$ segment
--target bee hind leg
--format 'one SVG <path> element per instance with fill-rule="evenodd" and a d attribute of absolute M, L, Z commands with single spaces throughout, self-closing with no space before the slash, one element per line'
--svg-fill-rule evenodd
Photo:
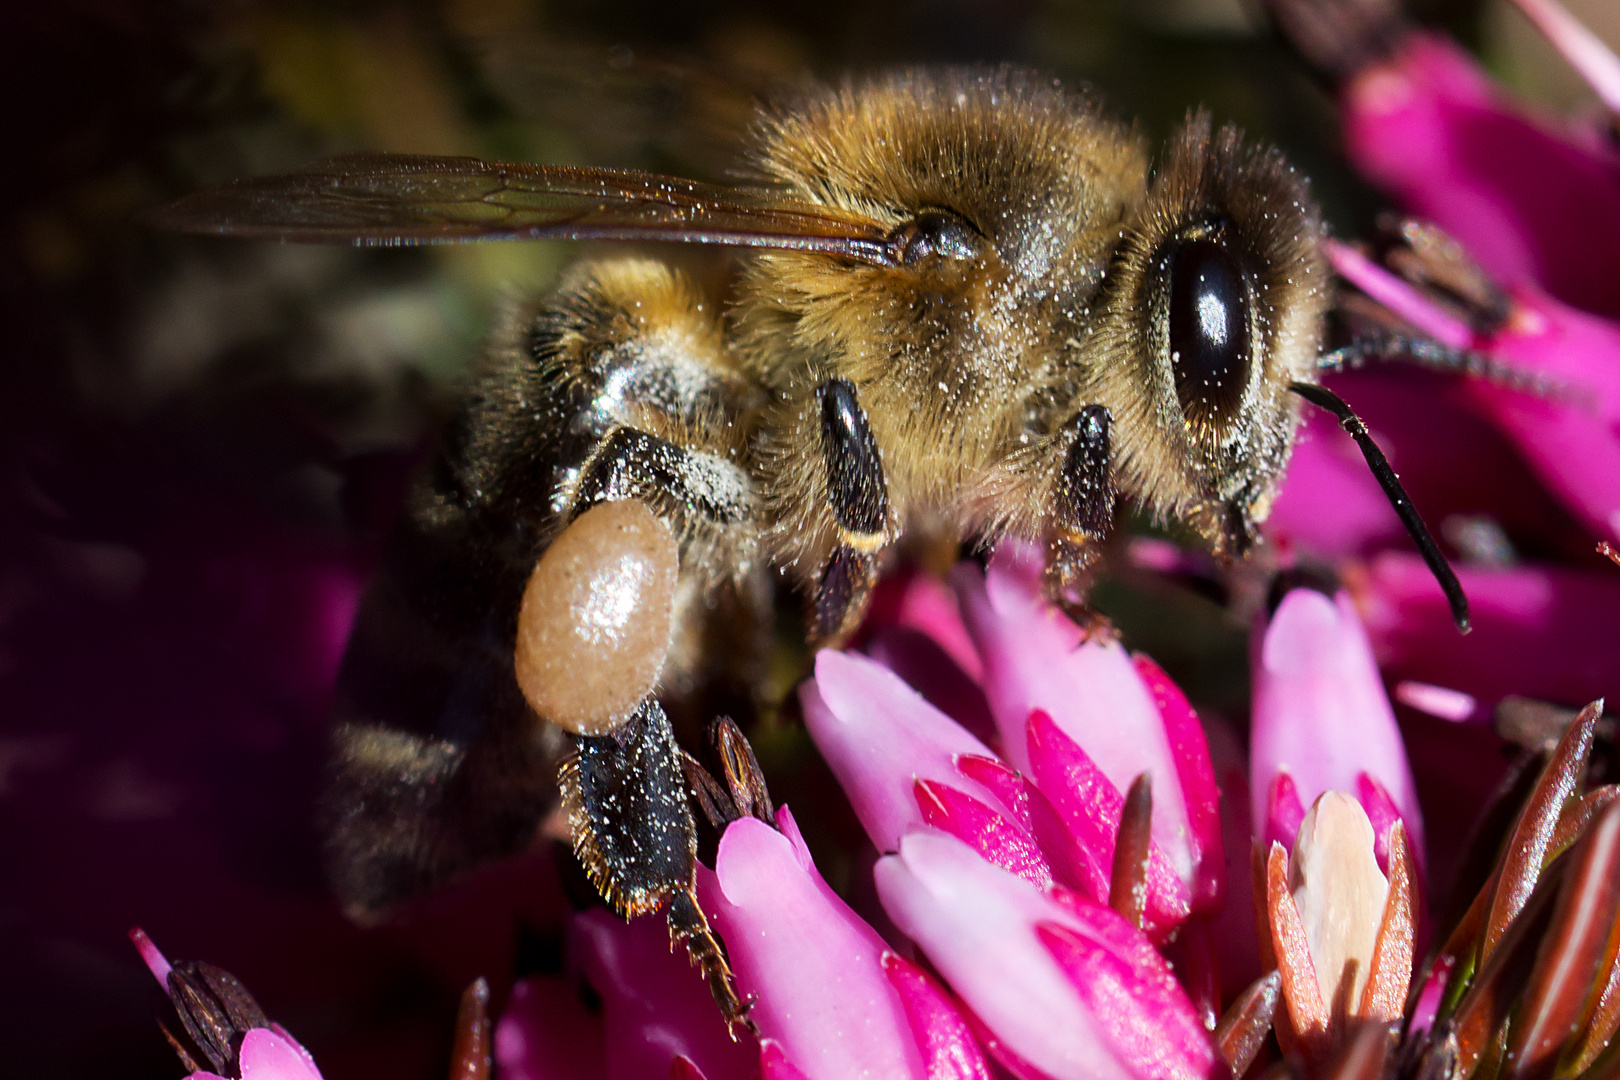
<path fill-rule="evenodd" d="M 696 830 L 687 799 L 687 778 L 672 727 L 655 699 L 648 697 L 625 726 L 602 736 L 568 736 L 575 750 L 563 761 L 560 772 L 563 806 L 569 820 L 575 853 L 595 886 L 612 907 L 626 917 L 652 912 L 666 904 L 672 943 L 682 943 L 699 966 L 728 1024 L 753 1028 L 722 949 L 696 899 Z"/>

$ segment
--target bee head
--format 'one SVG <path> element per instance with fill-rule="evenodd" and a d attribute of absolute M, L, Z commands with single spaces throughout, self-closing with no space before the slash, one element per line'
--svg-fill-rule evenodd
<path fill-rule="evenodd" d="M 1330 299 L 1319 217 L 1304 182 L 1275 151 L 1247 146 L 1231 125 L 1212 133 L 1208 114 L 1198 113 L 1174 137 L 1141 205 L 1129 219 L 1102 290 L 1086 393 L 1109 407 L 1113 414 L 1118 482 L 1154 510 L 1190 521 L 1221 555 L 1240 555 L 1252 540 L 1254 527 L 1265 518 L 1292 445 L 1299 407 L 1287 387 L 1295 380 L 1313 381 L 1322 319 Z"/>

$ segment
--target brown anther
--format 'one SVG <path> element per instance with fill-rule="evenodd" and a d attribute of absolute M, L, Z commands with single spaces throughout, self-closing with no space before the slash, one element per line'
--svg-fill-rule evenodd
<path fill-rule="evenodd" d="M 539 716 L 575 734 L 598 737 L 623 725 L 656 684 L 670 644 L 674 595 L 678 574 L 678 548 L 669 527 L 638 500 L 598 503 L 575 519 L 541 556 L 525 588 L 519 613 L 515 652 L 515 673 L 524 697 Z"/>
<path fill-rule="evenodd" d="M 1150 775 L 1144 771 L 1134 779 L 1127 792 L 1118 827 L 1111 872 L 1109 906 L 1137 928 L 1142 926 L 1147 900 L 1147 876 L 1151 850 L 1151 821 L 1152 801 Z"/>

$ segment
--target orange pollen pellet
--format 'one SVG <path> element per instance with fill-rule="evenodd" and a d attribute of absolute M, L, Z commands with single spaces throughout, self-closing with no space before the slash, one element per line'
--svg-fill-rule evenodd
<path fill-rule="evenodd" d="M 639 500 L 599 503 L 572 522 L 541 556 L 526 586 L 520 607 L 514 658 L 518 685 L 537 715 L 578 735 L 606 735 L 628 719 L 642 699 L 654 690 L 671 641 L 673 599 L 678 575 L 678 548 L 669 527 Z"/>

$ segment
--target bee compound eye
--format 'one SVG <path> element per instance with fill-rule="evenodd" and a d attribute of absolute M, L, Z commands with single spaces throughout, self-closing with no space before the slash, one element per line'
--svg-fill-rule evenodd
<path fill-rule="evenodd" d="M 979 234 L 967 221 L 953 213 L 942 210 L 925 210 L 897 230 L 901 253 L 901 261 L 909 266 L 927 257 L 936 256 L 958 260 L 971 260 L 979 255 Z"/>
<path fill-rule="evenodd" d="M 576 518 L 541 556 L 526 585 L 519 612 L 514 658 L 517 681 L 525 699 L 538 715 L 577 735 L 605 735 L 625 723 L 655 686 L 670 644 L 673 602 L 678 573 L 678 548 L 669 527 L 638 500 L 599 503 Z"/>
<path fill-rule="evenodd" d="M 1225 419 L 1237 411 L 1250 375 L 1250 303 L 1244 276 L 1234 256 L 1219 242 L 1198 239 L 1173 242 L 1168 255 L 1168 337 L 1176 391 L 1185 416 L 1192 420 Z"/>

